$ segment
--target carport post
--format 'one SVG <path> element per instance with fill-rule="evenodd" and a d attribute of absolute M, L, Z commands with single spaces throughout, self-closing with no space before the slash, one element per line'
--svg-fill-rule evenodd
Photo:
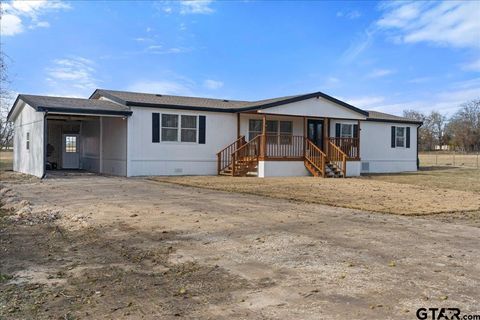
<path fill-rule="evenodd" d="M 48 122 L 47 118 L 48 112 L 45 111 L 44 118 L 44 132 L 43 137 L 44 141 L 43 160 L 43 170 L 42 179 L 46 177 L 46 170 L 47 154 L 48 136 L 47 138 L 48 132 L 48 127 L 47 129 Z"/>

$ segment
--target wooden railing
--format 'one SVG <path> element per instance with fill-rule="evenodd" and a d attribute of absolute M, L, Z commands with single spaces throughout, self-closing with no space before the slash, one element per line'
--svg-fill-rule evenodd
<path fill-rule="evenodd" d="M 297 158 L 302 159 L 304 155 L 304 136 L 282 135 L 267 135 L 266 140 L 265 153 L 264 158 L 281 158 L 288 159 Z"/>
<path fill-rule="evenodd" d="M 345 138 L 331 137 L 327 139 L 343 151 L 347 156 L 347 160 L 358 160 L 360 159 L 359 138 Z"/>
<path fill-rule="evenodd" d="M 325 169 L 325 165 L 327 160 L 326 154 L 318 147 L 311 141 L 307 138 L 305 138 L 305 160 L 307 161 L 319 171 L 323 178 L 324 177 L 326 173 Z"/>
<path fill-rule="evenodd" d="M 245 138 L 246 137 L 242 136 L 241 137 L 236 140 L 236 141 L 229 145 L 219 152 L 217 154 L 217 173 L 219 174 L 224 170 L 228 168 L 232 163 L 232 154 L 238 149 L 242 146 L 246 144 Z"/>
<path fill-rule="evenodd" d="M 346 176 L 346 168 L 347 154 L 340 149 L 340 147 L 336 145 L 331 141 L 329 141 L 327 145 L 328 150 L 327 151 L 328 156 L 328 160 L 336 166 L 338 170 L 340 170 L 343 174 L 344 179 Z"/>
<path fill-rule="evenodd" d="M 247 143 L 241 146 L 231 154 L 232 172 L 233 177 L 234 176 L 247 174 L 248 170 L 253 168 L 257 164 L 258 164 L 260 153 L 261 135 L 258 135 Z"/>

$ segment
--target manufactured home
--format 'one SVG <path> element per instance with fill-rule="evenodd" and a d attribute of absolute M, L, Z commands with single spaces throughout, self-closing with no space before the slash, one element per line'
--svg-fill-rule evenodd
<path fill-rule="evenodd" d="M 51 170 L 82 170 L 103 174 L 124 176 L 177 175 L 223 175 L 269 177 L 278 176 L 295 176 L 342 177 L 357 176 L 363 173 L 390 173 L 418 170 L 418 132 L 421 122 L 380 112 L 363 110 L 320 92 L 255 101 L 245 101 L 164 95 L 98 89 L 87 99 L 19 94 L 7 118 L 14 123 L 14 170 L 42 178 Z"/>

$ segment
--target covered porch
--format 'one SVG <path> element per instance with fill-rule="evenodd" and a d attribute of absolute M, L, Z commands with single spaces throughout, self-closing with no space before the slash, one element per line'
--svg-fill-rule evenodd
<path fill-rule="evenodd" d="M 218 174 L 238 176 L 252 175 L 267 176 L 267 168 L 277 168 L 273 171 L 284 170 L 283 175 L 305 175 L 310 174 L 323 177 L 342 177 L 359 174 L 360 158 L 360 119 L 352 119 L 336 118 L 327 116 L 274 114 L 254 111 L 237 113 L 237 140 L 218 153 Z M 351 166 L 358 167 L 358 174 L 356 169 L 352 171 Z M 270 172 L 275 176 L 282 172 Z"/>

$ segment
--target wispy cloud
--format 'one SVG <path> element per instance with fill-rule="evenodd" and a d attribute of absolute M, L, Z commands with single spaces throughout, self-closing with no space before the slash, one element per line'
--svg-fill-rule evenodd
<path fill-rule="evenodd" d="M 462 65 L 462 69 L 466 71 L 473 71 L 480 72 L 480 57 L 479 59 L 466 63 Z"/>
<path fill-rule="evenodd" d="M 407 81 L 410 83 L 412 83 L 417 84 L 429 82 L 432 78 L 430 77 L 416 77 L 418 78 L 414 78 Z"/>
<path fill-rule="evenodd" d="M 56 11 L 70 9 L 70 5 L 62 1 L 50 0 L 23 1 L 19 0 L 15 0 L 10 2 L 1 2 L 0 5 L 3 12 L 2 18 L 0 20 L 0 34 L 3 36 L 13 36 L 23 32 L 27 29 L 34 29 L 40 27 L 45 28 L 50 26 L 49 22 L 41 19 L 46 13 Z"/>
<path fill-rule="evenodd" d="M 345 11 L 347 12 L 342 11 L 338 11 L 336 14 L 337 17 L 344 17 L 350 19 L 356 19 L 360 17 L 361 17 L 361 13 L 357 10 L 354 10 L 350 11 Z"/>
<path fill-rule="evenodd" d="M 359 35 L 357 37 L 342 55 L 341 60 L 348 63 L 353 61 L 365 50 L 372 45 L 374 39 L 375 29 L 367 29 Z"/>
<path fill-rule="evenodd" d="M 211 0 L 184 0 L 180 1 L 181 6 L 180 13 L 183 14 L 210 14 L 214 12 L 214 10 L 209 6 L 211 5 L 213 1 Z"/>
<path fill-rule="evenodd" d="M 98 81 L 95 77 L 95 65 L 93 61 L 82 57 L 70 57 L 68 58 L 57 59 L 52 62 L 52 65 L 46 68 L 47 79 L 46 79 L 49 86 L 59 94 L 70 96 L 85 96 L 92 92 L 98 85 Z"/>
<path fill-rule="evenodd" d="M 382 18 L 377 21 L 377 25 L 381 28 L 391 30 L 397 32 L 397 37 L 401 42 L 408 43 L 427 42 L 437 45 L 468 48 L 480 48 L 480 21 L 479 17 L 480 7 L 480 2 L 476 1 L 444 1 L 442 2 L 405 2 L 387 3 L 382 6 L 383 14 Z"/>
<path fill-rule="evenodd" d="M 172 14 L 177 13 L 184 15 L 191 14 L 210 14 L 214 12 L 214 10 L 211 6 L 214 0 L 190 0 L 172 1 L 168 1 L 163 1 L 155 2 L 154 5 L 155 8 L 163 13 L 168 15 Z"/>
<path fill-rule="evenodd" d="M 220 88 L 223 87 L 224 83 L 223 82 L 209 79 L 208 79 L 204 81 L 204 87 L 211 90 L 215 90 Z"/>
<path fill-rule="evenodd" d="M 384 77 L 391 74 L 395 73 L 395 71 L 388 69 L 376 69 L 365 76 L 370 79 L 371 79 Z"/>

